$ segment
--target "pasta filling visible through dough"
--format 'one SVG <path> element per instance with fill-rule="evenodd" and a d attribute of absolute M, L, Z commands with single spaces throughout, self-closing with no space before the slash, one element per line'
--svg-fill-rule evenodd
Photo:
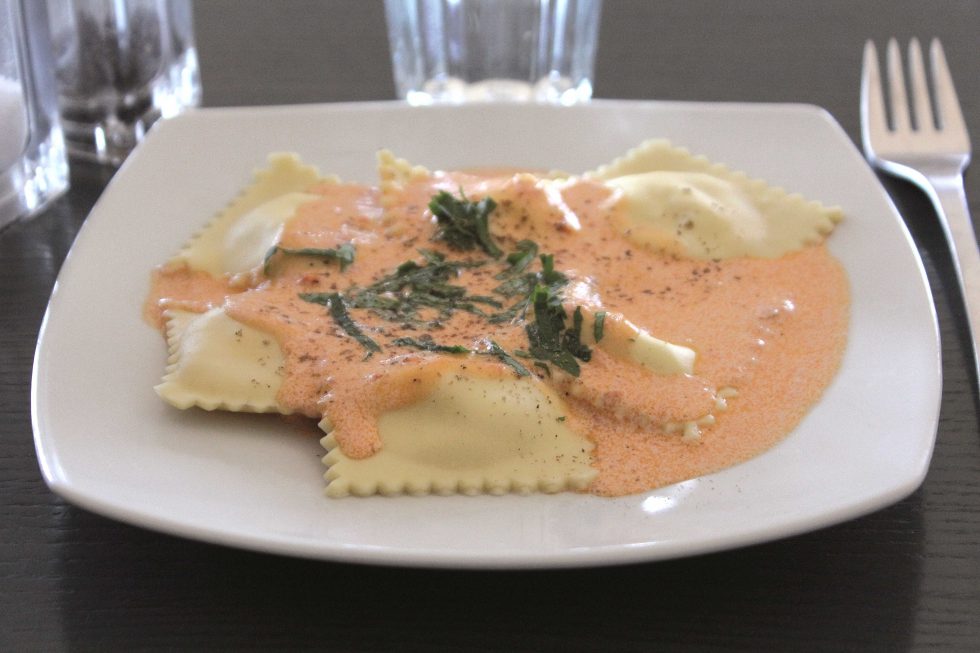
<path fill-rule="evenodd" d="M 672 146 L 665 141 L 654 140 L 647 142 L 616 161 L 588 175 L 601 180 L 623 193 L 627 208 L 621 228 L 630 240 L 670 254 L 701 259 L 721 259 L 744 256 L 775 258 L 821 241 L 843 217 L 840 209 L 827 207 L 774 187 Z"/>
<path fill-rule="evenodd" d="M 166 374 L 155 389 L 164 400 L 178 408 L 200 407 L 206 410 L 220 409 L 234 411 L 291 413 L 290 409 L 279 404 L 276 399 L 284 367 L 284 360 L 280 347 L 271 335 L 232 319 L 219 307 L 202 314 L 174 311 L 167 314 L 167 335 L 171 355 Z"/>
<path fill-rule="evenodd" d="M 332 496 L 411 493 L 464 494 L 520 492 L 556 492 L 572 489 L 584 489 L 596 474 L 590 465 L 593 443 L 569 429 L 562 400 L 552 391 L 532 379 L 494 378 L 448 374 L 441 377 L 429 394 L 416 403 L 381 415 L 379 426 L 383 449 L 368 458 L 354 460 L 344 455 L 332 433 L 322 441 L 329 451 L 324 460 L 327 466 L 328 493 Z"/>

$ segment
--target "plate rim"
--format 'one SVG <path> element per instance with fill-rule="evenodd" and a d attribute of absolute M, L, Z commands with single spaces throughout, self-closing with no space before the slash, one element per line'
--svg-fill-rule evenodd
<path fill-rule="evenodd" d="M 124 503 L 110 501 L 75 487 L 61 469 L 54 443 L 44 437 L 38 388 L 43 379 L 40 361 L 54 302 L 65 275 L 71 275 L 74 252 L 90 221 L 86 218 L 59 272 L 40 325 L 32 369 L 30 398 L 32 431 L 42 476 L 52 492 L 79 507 L 125 523 L 163 533 L 221 545 L 283 555 L 367 564 L 439 568 L 482 568 L 491 569 L 558 568 L 623 564 L 687 557 L 776 540 L 838 524 L 888 506 L 912 494 L 925 480 L 936 441 L 942 392 L 942 369 L 937 316 L 931 289 L 919 251 L 890 196 L 877 179 L 876 189 L 898 220 L 928 300 L 936 360 L 933 365 L 938 390 L 930 411 L 932 426 L 927 453 L 918 462 L 916 473 L 884 494 L 852 504 L 830 516 L 783 520 L 775 534 L 772 527 L 762 527 L 696 544 L 673 542 L 654 542 L 592 546 L 537 553 L 508 549 L 489 553 L 368 546 L 363 544 L 319 546 L 276 536 L 256 537 L 218 530 L 209 531 L 174 520 L 127 509 Z M 319 104 L 200 108 L 159 124 L 147 138 L 155 140 L 190 121 L 221 119 L 223 115 L 273 115 L 285 111 L 296 114 L 390 109 L 450 112 L 461 109 L 473 112 L 475 106 L 409 108 L 401 102 L 379 101 Z M 854 143 L 830 113 L 817 105 L 802 103 L 701 102 L 626 100 L 593 100 L 594 107 L 630 107 L 642 109 L 677 108 L 724 111 L 797 112 L 818 116 L 859 154 Z M 99 213 L 109 193 L 126 178 L 124 174 L 133 161 L 133 157 L 121 167 L 92 208 L 88 218 Z M 554 108 L 538 107 L 537 111 L 549 111 Z"/>

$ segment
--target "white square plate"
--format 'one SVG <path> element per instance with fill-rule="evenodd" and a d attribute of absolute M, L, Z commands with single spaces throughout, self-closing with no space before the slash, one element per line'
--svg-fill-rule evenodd
<path fill-rule="evenodd" d="M 684 556 L 769 540 L 840 522 L 898 501 L 918 487 L 926 473 L 935 439 L 941 390 L 939 341 L 933 305 L 920 260 L 903 223 L 876 178 L 843 131 L 827 113 L 813 106 L 599 101 L 572 108 L 512 105 L 415 108 L 389 103 L 204 110 L 161 123 L 120 170 L 84 224 L 58 278 L 41 331 L 34 368 L 32 409 L 36 447 L 45 480 L 56 493 L 84 508 L 137 525 L 197 539 L 277 553 L 345 561 L 447 567 L 549 567 L 618 563 Z M 165 348 L 159 335 L 140 320 L 151 268 L 164 261 L 243 187 L 271 151 L 289 150 L 347 180 L 374 183 L 375 151 L 383 147 L 431 169 L 503 164 L 584 172 L 651 137 L 661 137 L 788 189 L 843 208 L 847 217 L 830 238 L 830 248 L 848 270 L 853 303 L 848 346 L 840 373 L 817 406 L 785 441 L 753 460 L 721 472 L 643 494 L 612 499 L 584 495 L 329 499 L 322 495 L 321 449 L 316 439 L 275 417 L 175 411 L 152 392 L 164 368 Z"/>

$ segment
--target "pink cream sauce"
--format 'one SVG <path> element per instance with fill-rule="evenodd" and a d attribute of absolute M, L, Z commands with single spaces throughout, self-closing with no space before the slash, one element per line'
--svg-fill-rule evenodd
<path fill-rule="evenodd" d="M 531 380 L 552 385 L 567 401 L 569 425 L 595 442 L 594 465 L 599 472 L 589 491 L 610 497 L 638 492 L 709 473 L 742 462 L 768 449 L 790 432 L 819 398 L 838 370 L 845 344 L 850 296 L 844 270 L 822 244 L 774 260 L 741 258 L 714 262 L 671 259 L 629 243 L 615 226 L 620 205 L 605 186 L 582 180 L 548 191 L 530 175 L 489 173 L 443 173 L 410 184 L 394 196 L 380 219 L 378 190 L 356 185 L 323 185 L 313 190 L 323 198 L 304 205 L 284 229 L 282 247 L 334 247 L 350 242 L 356 247 L 356 260 L 342 274 L 336 264 L 303 257 L 277 257 L 268 277 L 250 289 L 234 289 L 222 280 L 174 266 L 156 270 L 146 308 L 147 319 L 161 327 L 161 311 L 170 306 L 199 312 L 223 303 L 231 317 L 275 335 L 287 360 L 279 403 L 312 418 L 328 417 L 341 448 L 350 457 L 363 459 L 382 448 L 377 426 L 379 415 L 421 399 L 441 375 L 458 373 L 464 367 L 481 374 L 514 375 L 514 370 L 493 357 L 433 354 L 391 344 L 397 337 L 421 337 L 421 331 L 406 331 L 364 309 L 350 309 L 350 316 L 384 351 L 365 359 L 365 349 L 336 325 L 324 306 L 301 300 L 299 292 L 344 292 L 353 285 L 365 287 L 409 259 L 422 263 L 419 248 L 441 251 L 450 259 L 486 259 L 481 251 L 458 253 L 431 239 L 436 227 L 426 204 L 439 189 L 456 194 L 461 187 L 471 201 L 490 194 L 499 206 L 491 218 L 491 232 L 501 249 L 510 253 L 521 239 L 535 240 L 541 253 L 554 254 L 555 268 L 595 290 L 592 309 L 618 313 L 658 338 L 696 350 L 695 375 L 659 376 L 597 348 L 577 379 L 558 371 Z M 437 343 L 486 350 L 490 337 L 508 352 L 528 347 L 523 323 L 488 325 L 486 318 L 459 311 L 430 335 Z M 504 263 L 465 269 L 453 283 L 467 286 L 471 294 L 492 295 Z M 711 411 L 718 419 L 693 443 L 663 432 L 662 424 L 696 419 Z M 725 411 L 714 411 L 717 389 L 737 388 Z"/>

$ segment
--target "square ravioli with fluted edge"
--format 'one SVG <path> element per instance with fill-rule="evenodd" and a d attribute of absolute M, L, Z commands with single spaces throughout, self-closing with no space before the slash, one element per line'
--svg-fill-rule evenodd
<path fill-rule="evenodd" d="M 579 491 L 612 497 L 647 490 L 726 468 L 761 453 L 790 433 L 834 378 L 846 343 L 849 297 L 845 271 L 824 245 L 842 213 L 659 140 L 651 140 L 596 170 L 575 174 L 501 167 L 435 171 L 380 151 L 377 186 L 343 182 L 287 154 L 274 154 L 253 181 L 171 259 L 156 269 L 143 313 L 165 335 L 170 357 L 157 393 L 175 408 L 279 413 L 315 419 L 324 433 L 326 495 L 484 494 Z"/>

